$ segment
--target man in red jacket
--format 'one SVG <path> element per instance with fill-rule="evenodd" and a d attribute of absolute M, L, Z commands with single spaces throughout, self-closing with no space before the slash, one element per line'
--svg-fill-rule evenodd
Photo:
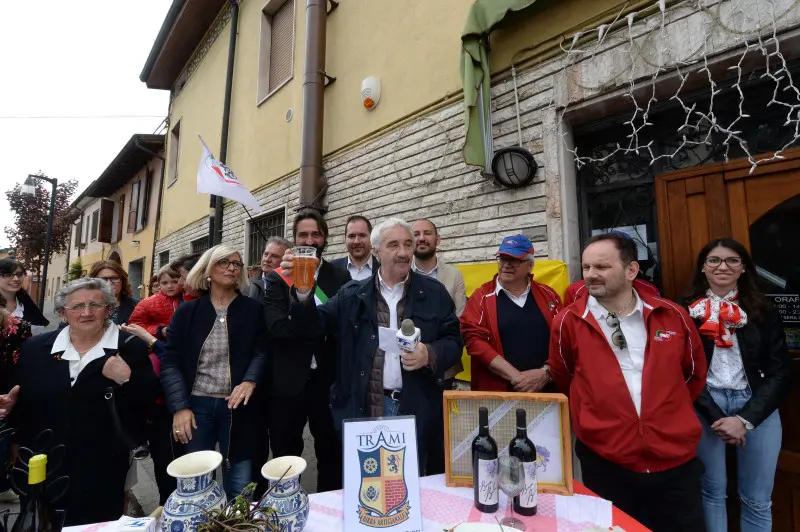
<path fill-rule="evenodd" d="M 549 361 L 552 377 L 560 390 L 569 395 L 573 430 L 577 438 L 576 453 L 580 460 L 583 482 L 591 490 L 657 531 L 705 531 L 700 481 L 704 468 L 695 453 L 701 434 L 701 427 L 692 405 L 705 385 L 707 365 L 701 340 L 686 311 L 677 304 L 632 287 L 638 271 L 635 243 L 625 236 L 610 233 L 591 237 L 583 253 L 582 266 L 588 297 L 580 298 L 560 312 L 552 324 Z"/>
<path fill-rule="evenodd" d="M 561 307 L 560 297 L 551 287 L 533 280 L 534 248 L 529 239 L 522 234 L 505 237 L 497 253 L 498 274 L 473 292 L 461 317 L 461 329 L 467 351 L 471 358 L 471 386 L 473 391 L 502 391 L 539 392 L 551 381 L 546 364 L 551 323 Z"/>

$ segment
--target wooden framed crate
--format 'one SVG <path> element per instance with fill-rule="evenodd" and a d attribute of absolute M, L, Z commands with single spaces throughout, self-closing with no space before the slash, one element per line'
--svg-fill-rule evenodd
<path fill-rule="evenodd" d="M 537 448 L 539 488 L 540 492 L 567 495 L 571 495 L 573 491 L 572 451 L 568 399 L 564 394 L 497 392 L 445 391 L 443 396 L 445 451 L 446 485 L 450 487 L 473 487 L 472 473 L 471 444 L 478 431 L 478 409 L 482 406 L 488 407 L 490 432 L 497 443 L 499 456 L 508 453 L 508 445 L 516 433 L 516 408 L 522 408 L 526 410 L 529 437 Z"/>

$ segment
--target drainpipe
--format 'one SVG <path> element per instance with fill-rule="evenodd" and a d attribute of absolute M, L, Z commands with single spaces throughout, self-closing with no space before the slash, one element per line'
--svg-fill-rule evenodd
<path fill-rule="evenodd" d="M 226 164 L 227 152 L 233 77 L 234 73 L 234 63 L 238 28 L 239 8 L 239 4 L 238 0 L 230 0 L 232 10 L 226 80 L 224 98 L 219 161 Z M 220 196 L 214 196 L 214 224 L 211 239 L 213 245 L 221 244 L 222 234 L 223 208 L 223 198 Z"/>
<path fill-rule="evenodd" d="M 322 166 L 325 73 L 326 43 L 327 0 L 307 0 L 306 23 L 305 64 L 303 79 L 303 104 L 299 202 L 299 208 L 309 207 L 322 212 L 322 196 L 326 187 L 326 181 L 323 175 Z"/>
<path fill-rule="evenodd" d="M 158 193 L 156 219 L 154 226 L 153 242 L 151 256 L 151 277 L 155 272 L 156 250 L 156 245 L 159 234 L 161 217 L 162 205 L 163 189 L 165 181 L 166 157 L 141 145 L 138 139 L 135 142 L 135 146 L 142 151 L 161 160 L 161 173 Z M 149 276 L 146 280 L 149 284 Z"/>

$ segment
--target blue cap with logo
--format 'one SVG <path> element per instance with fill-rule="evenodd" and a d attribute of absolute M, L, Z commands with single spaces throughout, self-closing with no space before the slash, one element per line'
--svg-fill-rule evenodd
<path fill-rule="evenodd" d="M 534 254 L 534 247 L 530 240 L 523 234 L 518 234 L 503 238 L 503 240 L 495 256 L 506 255 L 521 260 L 526 259 L 528 254 Z"/>

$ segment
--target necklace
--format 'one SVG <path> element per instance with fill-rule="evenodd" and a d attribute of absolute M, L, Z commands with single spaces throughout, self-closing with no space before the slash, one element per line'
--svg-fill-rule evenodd
<path fill-rule="evenodd" d="M 633 305 L 636 300 L 636 297 L 632 290 L 631 294 L 631 298 L 629 302 L 618 312 L 614 312 L 609 310 L 609 314 L 611 314 L 618 318 L 622 318 L 628 315 L 628 311 Z"/>

